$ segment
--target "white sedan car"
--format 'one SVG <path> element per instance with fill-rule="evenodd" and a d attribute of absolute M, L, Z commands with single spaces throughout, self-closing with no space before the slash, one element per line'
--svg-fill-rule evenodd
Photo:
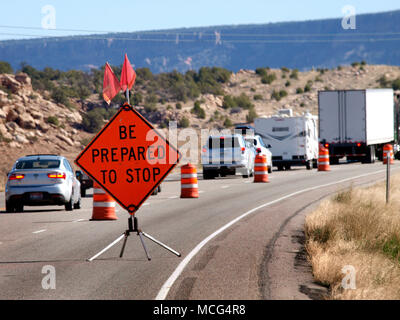
<path fill-rule="evenodd" d="M 265 155 L 267 159 L 268 173 L 272 173 L 272 154 L 270 150 L 268 149 L 272 146 L 269 145 L 267 146 L 259 135 L 256 135 L 252 136 L 245 136 L 245 140 L 249 142 L 255 149 L 256 150 L 256 154 Z"/>

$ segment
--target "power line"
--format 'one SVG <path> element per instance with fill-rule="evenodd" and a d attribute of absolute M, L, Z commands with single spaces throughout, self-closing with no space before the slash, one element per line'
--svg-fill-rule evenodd
<path fill-rule="evenodd" d="M 400 35 L 400 32 L 378 32 L 364 33 L 351 30 L 344 33 L 337 32 L 333 33 L 261 33 L 259 34 L 255 33 L 251 34 L 247 33 L 223 33 L 222 37 L 319 37 L 338 36 L 343 37 L 366 36 L 393 36 Z M 69 29 L 63 28 L 47 29 L 39 27 L 23 26 L 14 26 L 0 25 L 0 28 L 17 29 L 35 30 L 57 32 L 74 32 L 97 33 L 109 34 L 128 33 L 151 35 L 173 35 L 192 36 L 196 35 L 207 36 L 215 36 L 215 33 L 210 33 L 198 31 L 189 32 L 173 31 L 111 31 L 101 30 L 79 29 Z M 215 29 L 221 31 L 220 27 L 215 27 Z M 206 28 L 212 28 L 211 26 Z"/>

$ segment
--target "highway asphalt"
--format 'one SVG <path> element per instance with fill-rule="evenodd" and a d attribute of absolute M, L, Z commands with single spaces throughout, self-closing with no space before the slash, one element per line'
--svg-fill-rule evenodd
<path fill-rule="evenodd" d="M 290 171 L 274 172 L 269 176 L 270 182 L 265 184 L 254 184 L 252 178 L 230 177 L 199 182 L 200 195 L 198 199 L 180 199 L 180 181 L 163 182 L 162 192 L 149 198 L 137 213 L 139 228 L 181 253 L 183 257 L 177 257 L 148 239 L 144 239 L 152 259 L 148 261 L 138 236 L 132 233 L 128 240 L 123 258 L 119 258 L 122 241 L 92 262 L 86 261 L 116 239 L 126 230 L 129 215 L 117 206 L 118 221 L 89 221 L 92 215 L 92 199 L 90 190 L 87 197 L 82 199 L 82 209 L 66 212 L 63 207 L 26 207 L 24 213 L 0 213 L 0 299 L 250 299 L 303 298 L 287 286 L 283 291 L 279 284 L 286 277 L 275 270 L 280 266 L 270 265 L 275 244 L 285 226 L 305 208 L 326 196 L 351 185 L 365 184 L 385 178 L 385 167 L 379 162 L 369 165 L 356 163 L 333 166 L 330 172 L 307 171 L 303 168 L 296 168 Z M 44 289 L 42 283 L 47 265 L 54 267 L 56 289 Z M 4 193 L 0 199 L 0 207 L 4 208 Z M 283 270 L 294 269 L 292 265 L 284 265 Z M 400 166 L 396 163 L 391 170 L 397 171 Z"/>

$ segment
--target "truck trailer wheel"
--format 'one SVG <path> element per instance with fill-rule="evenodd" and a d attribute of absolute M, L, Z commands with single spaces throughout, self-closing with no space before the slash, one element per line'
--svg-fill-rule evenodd
<path fill-rule="evenodd" d="M 366 153 L 366 156 L 362 158 L 361 162 L 364 163 L 368 163 L 370 164 L 375 163 L 376 156 L 375 155 L 375 147 L 373 146 L 369 146 Z"/>
<path fill-rule="evenodd" d="M 215 173 L 210 170 L 207 170 L 203 169 L 203 179 L 205 180 L 214 179 L 215 177 Z"/>
<path fill-rule="evenodd" d="M 331 165 L 335 165 L 339 164 L 339 158 L 337 157 L 330 157 L 330 158 L 329 160 Z"/>

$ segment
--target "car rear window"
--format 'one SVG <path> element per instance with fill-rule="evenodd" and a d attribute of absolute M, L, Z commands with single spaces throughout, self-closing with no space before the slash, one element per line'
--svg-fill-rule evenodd
<path fill-rule="evenodd" d="M 208 144 L 208 148 L 210 149 L 217 148 L 223 149 L 224 148 L 238 148 L 240 147 L 240 143 L 238 138 L 236 137 L 228 137 L 226 138 L 209 138 Z"/>
<path fill-rule="evenodd" d="M 35 159 L 37 160 L 26 160 L 18 161 L 16 165 L 16 169 L 54 169 L 59 167 L 60 165 L 60 160 L 39 160 Z"/>

